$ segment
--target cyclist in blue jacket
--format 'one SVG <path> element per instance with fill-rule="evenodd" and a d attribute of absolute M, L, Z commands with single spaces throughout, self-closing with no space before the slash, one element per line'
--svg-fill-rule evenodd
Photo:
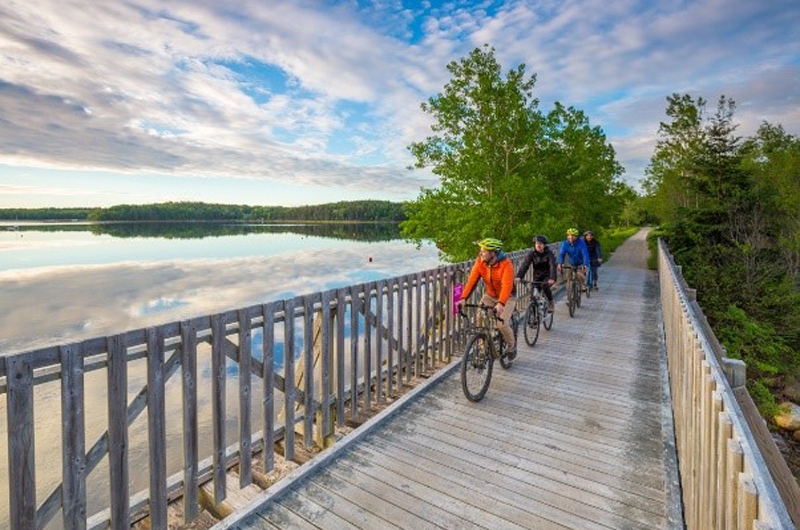
<path fill-rule="evenodd" d="M 582 289 L 585 293 L 585 282 L 586 278 L 585 273 L 590 262 L 589 255 L 586 243 L 583 239 L 579 239 L 579 231 L 575 228 L 571 228 L 567 230 L 567 240 L 561 243 L 558 259 L 558 268 L 563 274 L 563 267 L 565 256 L 569 257 L 569 264 L 575 268 Z"/>

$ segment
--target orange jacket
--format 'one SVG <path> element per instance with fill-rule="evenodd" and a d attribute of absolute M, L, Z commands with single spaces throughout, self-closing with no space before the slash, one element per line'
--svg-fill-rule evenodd
<path fill-rule="evenodd" d="M 514 268 L 511 260 L 505 257 L 491 266 L 484 263 L 479 256 L 472 269 L 462 295 L 462 299 L 466 300 L 469 297 L 477 282 L 479 277 L 483 279 L 486 289 L 488 295 L 498 299 L 501 303 L 505 304 L 511 295 L 513 289 L 514 273 Z"/>

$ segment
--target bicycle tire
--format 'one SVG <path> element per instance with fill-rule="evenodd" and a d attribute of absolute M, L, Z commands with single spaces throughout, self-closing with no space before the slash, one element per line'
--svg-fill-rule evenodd
<path fill-rule="evenodd" d="M 544 309 L 544 315 L 542 319 L 542 323 L 545 329 L 549 331 L 552 327 L 554 317 L 554 313 L 548 309 Z"/>
<path fill-rule="evenodd" d="M 538 305 L 536 299 L 529 304 L 525 314 L 523 332 L 526 344 L 531 347 L 535 346 L 539 336 L 541 320 L 539 316 Z"/>
<path fill-rule="evenodd" d="M 578 280 L 576 283 L 576 307 L 579 308 L 581 307 L 582 298 L 582 294 L 583 284 L 582 286 Z"/>
<path fill-rule="evenodd" d="M 470 338 L 465 351 L 463 359 L 462 357 L 461 376 L 462 389 L 466 398 L 472 402 L 477 402 L 484 398 L 487 391 L 491 380 L 493 364 L 493 360 L 491 348 L 488 343 L 488 338 L 485 333 L 477 333 Z M 474 384 L 470 380 L 470 371 L 478 372 L 476 374 L 483 377 L 476 378 L 477 387 L 473 388 Z"/>
<path fill-rule="evenodd" d="M 574 318 L 576 307 L 576 285 L 574 281 L 572 281 L 568 293 L 568 305 L 569 313 L 570 317 Z"/>
<path fill-rule="evenodd" d="M 587 273 L 586 290 L 586 296 L 588 300 L 591 296 L 591 293 L 593 281 L 593 275 L 591 271 L 591 265 L 588 269 Z"/>

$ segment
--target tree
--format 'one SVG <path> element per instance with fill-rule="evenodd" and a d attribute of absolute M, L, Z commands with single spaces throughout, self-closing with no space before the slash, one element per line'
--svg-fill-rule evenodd
<path fill-rule="evenodd" d="M 600 127 L 592 127 L 582 111 L 556 103 L 552 112 L 543 115 L 533 94 L 536 77 L 527 75 L 524 63 L 509 70 L 504 77 L 492 47 L 474 49 L 468 56 L 447 65 L 451 78 L 442 92 L 422 104 L 422 109 L 433 117 L 432 136 L 408 146 L 415 159 L 414 168 L 430 167 L 440 180 L 440 187 L 422 189 L 419 198 L 407 205 L 408 220 L 402 224 L 403 234 L 413 240 L 433 239 L 445 259 L 460 260 L 474 256 L 474 240 L 487 236 L 500 237 L 511 250 L 529 246 L 531 237 L 539 232 L 554 236 L 571 225 L 600 226 L 622 210 L 623 203 L 612 196 L 615 179 L 622 171 Z"/>
<path fill-rule="evenodd" d="M 718 336 L 733 357 L 743 358 L 748 364 L 748 384 L 763 413 L 769 415 L 775 402 L 767 387 L 772 384 L 774 394 L 781 395 L 779 377 L 800 368 L 800 293 L 798 281 L 800 214 L 800 142 L 779 127 L 764 123 L 755 137 L 742 140 L 735 133 L 737 126 L 734 120 L 735 103 L 724 96 L 719 98 L 715 115 L 706 118 L 704 99 L 675 94 L 667 98 L 667 114 L 672 120 L 659 126 L 660 139 L 647 171 L 647 196 L 665 223 L 663 230 L 676 260 L 683 268 L 687 281 L 698 290 L 698 300 Z"/>

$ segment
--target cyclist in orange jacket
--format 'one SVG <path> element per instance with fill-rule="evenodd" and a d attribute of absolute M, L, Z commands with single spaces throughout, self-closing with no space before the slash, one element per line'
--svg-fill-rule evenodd
<path fill-rule="evenodd" d="M 461 299 L 457 302 L 459 310 L 471 294 L 475 287 L 480 277 L 486 286 L 486 291 L 480 302 L 484 306 L 493 307 L 497 315 L 503 319 L 502 323 L 498 320 L 497 327 L 501 332 L 508 347 L 507 353 L 509 361 L 516 357 L 516 346 L 514 334 L 510 325 L 515 305 L 515 300 L 512 296 L 514 284 L 514 268 L 511 260 L 507 258 L 502 250 L 502 241 L 492 238 L 486 238 L 478 242 L 480 253 L 473 267 L 463 291 Z"/>

